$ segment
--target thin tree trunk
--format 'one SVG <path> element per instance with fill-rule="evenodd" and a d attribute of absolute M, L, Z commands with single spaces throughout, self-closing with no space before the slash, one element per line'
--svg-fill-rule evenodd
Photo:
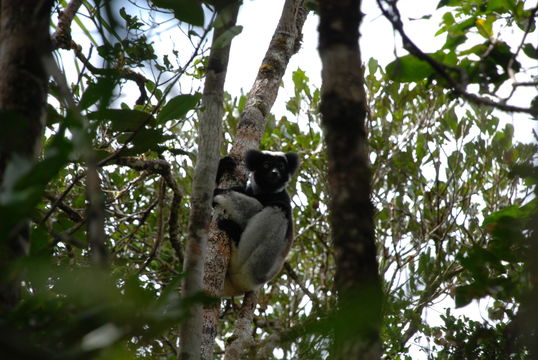
<path fill-rule="evenodd" d="M 229 54 L 231 43 L 218 49 L 215 45 L 220 36 L 235 26 L 240 3 L 236 2 L 218 11 L 218 16 L 224 18 L 226 23 L 214 29 L 211 51 L 209 56 L 202 101 L 204 109 L 200 116 L 200 131 L 198 139 L 198 153 L 194 178 L 188 232 L 188 238 L 185 256 L 184 267 L 185 276 L 182 286 L 182 297 L 192 296 L 202 290 L 203 268 L 203 263 L 207 245 L 208 229 L 212 211 L 211 204 L 217 169 L 220 156 L 220 139 L 222 131 L 222 124 L 224 93 L 224 84 L 228 66 Z M 191 316 L 181 324 L 180 339 L 181 344 L 179 358 L 180 360 L 200 359 L 202 332 L 202 306 L 197 304 L 191 307 Z"/>
<path fill-rule="evenodd" d="M 38 151 L 46 114 L 46 104 L 48 75 L 43 60 L 50 52 L 51 46 L 49 32 L 49 24 L 53 0 L 1 0 L 0 7 L 0 189 L 2 185 L 7 164 L 16 156 L 33 161 Z M 21 221 L 6 239 L 0 239 L 0 317 L 12 308 L 19 300 L 20 287 L 10 266 L 14 259 L 23 255 L 28 246 L 29 229 L 27 221 Z"/>
<path fill-rule="evenodd" d="M 277 96 L 279 87 L 289 61 L 292 55 L 297 52 L 300 46 L 301 33 L 307 13 L 303 6 L 304 0 L 286 0 L 280 19 L 249 95 L 241 118 L 230 154 L 237 160 L 239 165 L 233 178 L 224 178 L 219 187 L 228 187 L 241 185 L 246 182 L 247 172 L 242 162 L 244 153 L 249 149 L 258 148 L 260 140 L 265 130 L 266 118 L 272 107 Z M 207 293 L 217 296 L 221 294 L 230 254 L 229 239 L 225 233 L 219 230 L 216 224 L 216 213 L 210 225 L 208 249 L 204 267 L 204 287 Z M 204 307 L 204 324 L 202 346 L 202 359 L 209 360 L 213 358 L 214 341 L 217 334 L 217 321 L 219 317 L 219 306 Z M 255 306 L 245 306 L 253 311 Z M 249 316 L 245 310 L 243 316 Z"/>
<path fill-rule="evenodd" d="M 370 198 L 370 175 L 365 124 L 367 112 L 360 57 L 358 28 L 361 20 L 360 0 L 320 1 L 319 51 L 322 62 L 321 114 L 328 154 L 331 234 L 335 251 L 336 273 L 335 282 L 338 298 L 338 308 L 335 320 L 335 336 L 333 352 L 334 359 L 379 359 L 380 355 L 379 326 L 380 328 L 382 294 L 376 255 L 373 215 L 373 208 Z"/>
<path fill-rule="evenodd" d="M 538 210 L 535 210 L 530 222 L 530 227 L 531 233 L 529 237 L 529 245 L 526 262 L 530 276 L 531 282 L 531 291 L 524 299 L 521 304 L 519 311 L 523 319 L 522 334 L 529 351 L 529 359 L 534 360 L 538 360 L 538 310 L 537 306 L 538 302 Z M 535 196 L 538 196 L 538 185 L 534 190 Z"/>

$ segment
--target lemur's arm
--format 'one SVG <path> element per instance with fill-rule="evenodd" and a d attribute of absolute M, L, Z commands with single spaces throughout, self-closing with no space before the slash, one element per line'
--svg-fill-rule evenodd
<path fill-rule="evenodd" d="M 242 233 L 244 230 L 249 219 L 263 208 L 262 204 L 255 198 L 247 194 L 245 187 L 234 187 L 224 189 L 218 188 L 214 189 L 213 206 L 217 205 L 224 210 L 224 214 L 223 218 L 219 219 L 218 224 L 219 228 L 228 234 L 235 244 L 238 244 Z M 232 173 L 236 167 L 236 161 L 232 158 L 228 156 L 220 160 L 217 174 L 216 183 L 219 183 L 225 173 Z"/>

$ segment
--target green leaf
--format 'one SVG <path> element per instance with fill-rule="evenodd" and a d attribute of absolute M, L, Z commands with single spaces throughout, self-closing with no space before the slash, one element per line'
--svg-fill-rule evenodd
<path fill-rule="evenodd" d="M 524 43 L 523 49 L 524 53 L 529 57 L 533 59 L 538 59 L 538 47 L 534 47 L 532 44 L 528 43 L 526 43 L 525 45 Z"/>
<path fill-rule="evenodd" d="M 176 119 L 181 119 L 186 115 L 188 111 L 195 109 L 201 97 L 201 94 L 198 93 L 194 94 L 189 94 L 179 95 L 175 97 L 168 101 L 166 105 L 161 110 L 157 117 L 157 123 L 161 124 L 169 120 Z"/>
<path fill-rule="evenodd" d="M 159 101 L 162 97 L 162 91 L 151 81 L 147 81 L 145 85 L 146 85 L 146 89 L 150 92 L 155 95 L 155 96 Z"/>
<path fill-rule="evenodd" d="M 446 122 L 446 125 L 455 135 L 457 131 L 458 122 L 458 118 L 455 112 L 454 108 L 451 108 L 445 115 L 443 118 L 443 121 Z"/>
<path fill-rule="evenodd" d="M 490 12 L 506 13 L 510 10 L 514 11 L 516 7 L 515 2 L 515 0 L 488 0 L 487 3 L 487 11 Z"/>
<path fill-rule="evenodd" d="M 374 75 L 377 70 L 379 65 L 377 60 L 373 58 L 370 58 L 368 62 L 368 67 L 370 75 Z"/>
<path fill-rule="evenodd" d="M 509 206 L 501 210 L 494 212 L 484 219 L 483 225 L 494 224 L 498 222 L 503 218 L 508 217 L 516 219 L 520 219 L 524 220 L 529 219 L 537 207 L 536 199 L 523 206 L 513 205 Z"/>
<path fill-rule="evenodd" d="M 293 115 L 297 115 L 299 111 L 300 105 L 300 103 L 295 96 L 294 96 L 290 98 L 290 99 L 286 104 L 286 109 L 292 113 Z"/>
<path fill-rule="evenodd" d="M 471 285 L 465 285 L 456 287 L 455 302 L 456 308 L 460 308 L 469 304 L 473 299 L 482 297 L 485 293 L 485 290 L 483 286 L 478 286 L 476 283 Z"/>
<path fill-rule="evenodd" d="M 292 77 L 293 82 L 295 87 L 295 94 L 297 102 L 299 105 L 301 102 L 301 92 L 305 92 L 309 98 L 310 94 L 309 79 L 305 72 L 302 69 L 298 68 L 297 70 L 293 72 Z"/>
<path fill-rule="evenodd" d="M 101 110 L 90 113 L 87 117 L 91 120 L 108 120 L 112 122 L 112 130 L 120 132 L 131 132 L 135 131 L 145 124 L 151 126 L 155 125 L 155 120 L 151 115 L 143 111 L 127 109 L 104 109 L 106 110 Z"/>
<path fill-rule="evenodd" d="M 112 77 L 105 76 L 97 79 L 97 82 L 89 84 L 82 96 L 80 100 L 79 105 L 80 109 L 83 110 L 87 109 L 96 103 L 100 100 L 103 104 L 108 104 L 111 97 L 114 86 L 114 81 Z"/>
<path fill-rule="evenodd" d="M 124 155 L 128 155 L 131 156 L 140 154 L 150 150 L 156 150 L 158 146 L 167 141 L 173 138 L 173 136 L 163 134 L 161 129 L 144 129 L 137 132 L 133 139 L 130 141 L 134 146 L 125 152 Z M 133 133 L 126 133 L 118 136 L 118 141 L 125 144 L 132 134 Z"/>
<path fill-rule="evenodd" d="M 535 31 L 536 27 L 536 22 L 534 17 L 530 17 L 532 13 L 530 9 L 525 11 L 523 8 L 523 0 L 517 3 L 516 11 L 515 9 L 514 14 L 514 18 L 515 16 L 517 26 L 523 31 L 531 33 Z"/>
<path fill-rule="evenodd" d="M 458 34 L 456 35 L 452 33 L 448 33 L 447 36 L 446 41 L 443 47 L 443 49 L 449 49 L 453 50 L 457 47 L 462 44 L 467 40 L 467 36 L 464 34 Z"/>
<path fill-rule="evenodd" d="M 437 9 L 438 9 L 445 6 L 456 6 L 462 2 L 462 0 L 440 0 L 438 4 Z"/>
<path fill-rule="evenodd" d="M 56 109 L 51 105 L 47 103 L 47 121 L 46 126 L 50 126 L 54 124 L 59 123 L 64 119 L 64 117 L 58 113 Z"/>
<path fill-rule="evenodd" d="M 10 158 L 5 169 L 3 181 L 3 186 L 0 190 L 0 230 L 0 238 L 5 238 L 11 229 L 23 219 L 28 217 L 32 213 L 39 202 L 47 184 L 57 175 L 59 171 L 65 167 L 73 147 L 71 142 L 63 137 L 63 132 L 53 138 L 50 144 L 46 149 L 44 159 L 34 164 L 27 159 L 20 156 L 14 156 Z"/>
<path fill-rule="evenodd" d="M 425 61 L 419 59 L 413 55 L 407 55 L 399 58 L 387 65 L 386 70 L 387 75 L 394 81 L 405 82 L 416 82 L 427 78 L 435 73 L 434 69 Z"/>
<path fill-rule="evenodd" d="M 475 25 L 482 36 L 487 39 L 492 39 L 493 35 L 492 25 L 495 19 L 495 17 L 488 17 L 487 19 L 477 18 L 475 22 Z"/>
<path fill-rule="evenodd" d="M 196 26 L 204 26 L 204 12 L 202 6 L 200 2 L 195 0 L 151 0 L 155 5 L 159 7 L 172 10 L 174 12 L 174 16 L 179 20 Z"/>
<path fill-rule="evenodd" d="M 450 12 L 448 12 L 443 15 L 443 23 L 449 26 L 453 25 L 455 23 L 455 19 L 452 13 Z"/>
<path fill-rule="evenodd" d="M 417 158 L 417 163 L 421 163 L 423 159 L 427 152 L 427 143 L 425 134 L 419 133 L 417 136 L 416 148 L 415 149 L 415 154 Z"/>

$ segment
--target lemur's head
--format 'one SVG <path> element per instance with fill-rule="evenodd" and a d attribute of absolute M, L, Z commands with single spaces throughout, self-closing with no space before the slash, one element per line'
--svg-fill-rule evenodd
<path fill-rule="evenodd" d="M 250 182 L 253 189 L 254 193 L 274 193 L 282 191 L 290 180 L 292 175 L 297 169 L 299 165 L 299 158 L 297 154 L 292 152 L 287 153 L 267 151 L 249 150 L 246 154 L 245 159 L 247 168 L 250 172 Z"/>

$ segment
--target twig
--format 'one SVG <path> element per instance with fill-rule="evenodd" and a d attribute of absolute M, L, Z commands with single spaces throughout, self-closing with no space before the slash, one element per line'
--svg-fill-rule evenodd
<path fill-rule="evenodd" d="M 158 207 L 157 228 L 157 232 L 155 241 L 150 254 L 144 263 L 140 268 L 138 274 L 141 274 L 144 270 L 151 262 L 155 257 L 162 242 L 163 234 L 163 214 L 164 210 L 165 186 L 164 179 L 161 179 L 159 186 Z"/>
<path fill-rule="evenodd" d="M 49 192 L 45 192 L 45 197 L 55 203 L 58 202 L 58 203 L 58 207 L 63 211 L 64 211 L 69 218 L 71 220 L 77 223 L 83 220 L 83 217 L 76 211 L 70 207 L 66 205 L 63 201 L 59 200 L 59 202 L 58 199 L 53 193 Z"/>
<path fill-rule="evenodd" d="M 404 48 L 410 53 L 419 59 L 426 62 L 443 78 L 447 81 L 449 86 L 455 94 L 473 103 L 492 107 L 509 112 L 521 112 L 536 115 L 536 111 L 530 108 L 525 108 L 494 101 L 490 99 L 473 94 L 466 91 L 466 81 L 460 83 L 451 76 L 448 71 L 458 71 L 462 78 L 466 79 L 466 74 L 464 70 L 459 68 L 454 68 L 436 60 L 422 51 L 407 35 L 403 29 L 403 25 L 400 14 L 395 1 L 390 1 L 384 0 L 390 7 L 390 11 L 385 8 L 382 4 L 383 0 L 376 0 L 383 14 L 392 25 L 394 29 L 399 33 L 402 39 Z"/>
<path fill-rule="evenodd" d="M 317 297 L 307 289 L 305 285 L 300 280 L 297 274 L 293 269 L 289 263 L 290 262 L 285 262 L 284 267 L 287 273 L 296 283 L 301 289 L 309 298 L 311 301 L 317 305 L 319 305 L 319 301 Z"/>
<path fill-rule="evenodd" d="M 168 187 L 172 190 L 173 194 L 172 202 L 170 206 L 169 231 L 170 242 L 175 251 L 176 255 L 180 261 L 183 259 L 183 252 L 180 240 L 179 239 L 179 210 L 183 194 L 176 180 L 172 174 L 170 164 L 164 160 L 143 159 L 128 157 L 119 157 L 114 160 L 114 164 L 127 166 L 140 171 L 148 171 L 160 174 L 163 178 Z"/>
<path fill-rule="evenodd" d="M 122 78 L 133 81 L 137 84 L 140 92 L 140 97 L 135 101 L 136 105 L 143 105 L 148 100 L 148 96 L 145 88 L 145 84 L 149 81 L 146 77 L 127 68 L 114 69 L 100 68 L 95 67 L 82 53 L 82 49 L 81 46 L 73 42 L 71 42 L 70 48 L 74 50 L 76 56 L 93 74 L 104 75 L 110 75 L 110 70 L 115 71 L 120 78 Z"/>

